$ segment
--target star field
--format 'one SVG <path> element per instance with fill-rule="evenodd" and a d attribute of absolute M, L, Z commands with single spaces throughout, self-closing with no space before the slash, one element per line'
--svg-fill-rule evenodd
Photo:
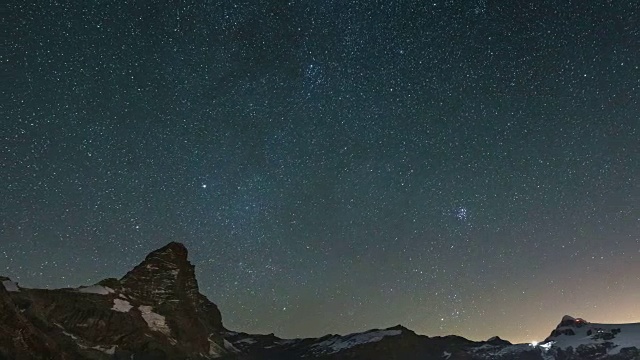
<path fill-rule="evenodd" d="M 542 340 L 566 313 L 601 322 L 640 322 L 640 42 L 640 15 L 635 2 L 520 2 L 475 0 L 415 1 L 183 1 L 176 3 L 107 0 L 95 2 L 11 2 L 5 20 L 8 35 L 0 58 L 3 68 L 0 144 L 0 272 L 27 287 L 61 287 L 91 284 L 107 277 L 121 277 L 150 251 L 177 240 L 189 248 L 202 292 L 218 305 L 229 329 L 297 337 L 352 332 L 401 324 L 426 335 L 456 334 L 477 340 L 497 335 L 512 341 Z"/>

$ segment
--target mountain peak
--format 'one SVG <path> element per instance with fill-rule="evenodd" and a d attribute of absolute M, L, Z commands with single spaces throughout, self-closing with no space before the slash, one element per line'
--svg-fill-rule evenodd
<path fill-rule="evenodd" d="M 400 324 L 384 329 L 385 330 L 399 330 L 403 332 L 412 332 L 413 334 L 413 331 L 407 328 Z"/>
<path fill-rule="evenodd" d="M 546 342 L 557 336 L 564 335 L 570 336 L 575 335 L 577 329 L 589 324 L 590 323 L 581 318 L 575 318 L 569 315 L 564 315 L 561 320 L 561 321 L 557 326 L 545 340 Z"/>
<path fill-rule="evenodd" d="M 212 328 L 222 328 L 221 316 L 217 306 L 200 293 L 195 274 L 195 267 L 189 262 L 187 248 L 180 242 L 171 242 L 166 245 L 148 254 L 144 260 L 120 279 L 119 284 L 123 287 L 123 292 L 145 304 L 157 306 L 162 304 L 164 308 L 179 308 L 190 313 L 194 312 Z"/>
<path fill-rule="evenodd" d="M 197 282 L 195 278 L 194 267 L 188 260 L 188 251 L 182 243 L 170 242 L 169 244 L 148 254 L 144 260 L 120 280 L 121 284 L 137 297 L 160 303 L 176 299 L 184 295 L 194 301 L 198 293 Z"/>
<path fill-rule="evenodd" d="M 511 343 L 510 342 L 500 338 L 499 336 L 493 336 L 486 341 L 486 343 L 497 346 L 504 346 L 511 345 Z"/>
<path fill-rule="evenodd" d="M 164 258 L 168 258 L 183 262 L 187 262 L 188 256 L 188 251 L 184 244 L 177 242 L 171 242 L 161 248 L 151 252 L 147 257 L 148 258 L 154 256 L 160 256 Z"/>
<path fill-rule="evenodd" d="M 569 315 L 564 315 L 561 320 L 560 325 L 559 323 L 558 328 L 562 327 L 571 326 L 581 326 L 588 323 L 587 321 L 581 318 L 575 318 Z"/>

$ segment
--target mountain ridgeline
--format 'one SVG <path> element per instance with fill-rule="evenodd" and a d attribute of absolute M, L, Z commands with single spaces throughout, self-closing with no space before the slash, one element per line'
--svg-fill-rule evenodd
<path fill-rule="evenodd" d="M 138 265 L 120 279 L 110 278 L 86 287 L 49 290 L 23 288 L 5 276 L 0 278 L 0 360 L 30 360 L 35 359 L 70 360 L 131 359 L 142 360 L 187 359 L 288 360 L 300 359 L 337 360 L 345 359 L 390 360 L 396 359 L 499 360 L 640 360 L 640 323 L 626 324 L 595 324 L 566 315 L 547 339 L 539 344 L 512 344 L 497 337 L 477 343 L 458 336 L 432 337 L 420 335 L 399 325 L 385 329 L 377 329 L 346 335 L 327 335 L 320 338 L 282 339 L 273 335 L 261 335 L 232 331 L 224 327 L 221 314 L 217 306 L 200 293 L 193 266 L 188 260 L 188 252 L 183 244 L 172 242 L 160 249 L 153 251 Z"/>

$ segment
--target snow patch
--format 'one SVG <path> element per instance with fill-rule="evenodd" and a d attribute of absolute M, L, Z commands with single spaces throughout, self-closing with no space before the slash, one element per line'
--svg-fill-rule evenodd
<path fill-rule="evenodd" d="M 257 341 L 255 339 L 251 338 L 246 338 L 236 341 L 236 344 L 255 344 Z"/>
<path fill-rule="evenodd" d="M 224 340 L 224 348 L 229 351 L 232 352 L 236 353 L 240 353 L 241 351 L 235 347 L 232 343 L 225 339 Z"/>
<path fill-rule="evenodd" d="M 295 343 L 299 341 L 299 339 L 285 339 L 281 340 L 275 341 L 275 344 L 284 346 L 285 345 L 289 345 Z"/>
<path fill-rule="evenodd" d="M 99 345 L 91 348 L 102 352 L 110 355 L 114 355 L 117 348 L 117 346 L 115 345 L 109 347 L 105 346 L 101 346 Z"/>
<path fill-rule="evenodd" d="M 143 318 L 146 322 L 149 328 L 153 331 L 157 331 L 162 333 L 170 337 L 171 331 L 166 322 L 165 317 L 152 311 L 153 310 L 152 306 L 146 306 L 142 305 L 138 307 L 140 311 Z"/>
<path fill-rule="evenodd" d="M 210 345 L 209 350 L 209 356 L 216 358 L 222 357 L 222 353 L 224 353 L 224 350 L 210 338 L 208 340 Z"/>
<path fill-rule="evenodd" d="M 452 353 L 445 351 L 444 350 L 442 357 L 442 358 L 449 359 L 452 355 Z"/>
<path fill-rule="evenodd" d="M 20 291 L 18 286 L 17 283 L 10 280 L 6 280 L 2 281 L 2 283 L 5 288 L 8 292 L 18 292 Z"/>
<path fill-rule="evenodd" d="M 129 312 L 129 310 L 134 307 L 128 302 L 128 301 L 117 298 L 113 300 L 113 307 L 110 309 L 112 310 L 120 312 Z"/>
<path fill-rule="evenodd" d="M 57 323 L 54 323 L 54 326 L 55 325 L 62 330 L 62 332 L 65 336 L 69 337 L 75 341 L 75 342 L 80 348 L 84 349 L 88 348 L 82 343 L 83 341 L 82 340 L 73 334 L 67 332 L 63 326 Z"/>
<path fill-rule="evenodd" d="M 81 340 L 76 336 L 66 331 L 62 331 L 64 335 L 65 335 L 71 338 L 76 341 L 77 341 Z"/>
<path fill-rule="evenodd" d="M 329 354 L 338 352 L 359 345 L 379 341 L 388 336 L 396 336 L 402 334 L 401 330 L 374 330 L 364 333 L 359 333 L 342 336 L 336 336 L 316 344 L 311 347 L 319 349 L 327 348 Z"/>
<path fill-rule="evenodd" d="M 472 350 L 475 353 L 491 359 L 496 358 L 514 358 L 518 354 L 530 351 L 531 347 L 531 344 L 519 344 L 509 345 L 504 347 L 487 344 L 484 344 Z"/>
<path fill-rule="evenodd" d="M 87 293 L 103 295 L 107 295 L 115 292 L 114 290 L 108 287 L 99 285 L 93 285 L 91 286 L 81 287 L 77 289 L 77 291 L 83 293 Z"/>
<path fill-rule="evenodd" d="M 496 353 L 492 354 L 498 357 L 504 357 L 515 354 L 519 353 L 523 353 L 527 351 L 531 348 L 531 344 L 516 344 L 508 346 L 507 346 L 501 349 Z"/>

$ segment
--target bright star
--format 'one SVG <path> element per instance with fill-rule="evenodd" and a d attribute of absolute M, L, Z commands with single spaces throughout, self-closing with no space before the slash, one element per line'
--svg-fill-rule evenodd
<path fill-rule="evenodd" d="M 206 184 L 202 184 L 201 186 L 202 188 L 206 188 L 208 186 Z"/>

